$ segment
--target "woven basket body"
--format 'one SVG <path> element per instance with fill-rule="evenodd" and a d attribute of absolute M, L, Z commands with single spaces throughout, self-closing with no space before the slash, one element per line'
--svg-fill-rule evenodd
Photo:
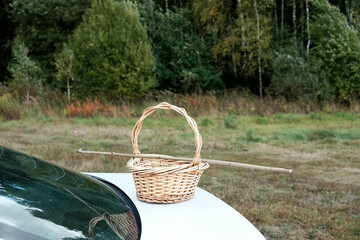
<path fill-rule="evenodd" d="M 155 158 L 132 158 L 128 161 L 127 166 L 133 174 L 136 190 L 137 198 L 143 201 L 155 203 L 174 203 L 184 201 L 190 199 L 194 196 L 196 187 L 201 176 L 204 170 L 209 167 L 209 164 L 201 162 L 200 153 L 202 142 L 201 136 L 198 131 L 195 121 L 190 117 L 189 117 L 184 109 L 165 103 L 161 103 L 155 106 L 147 108 L 140 119 L 135 125 L 132 136 L 133 152 L 136 155 L 140 154 L 138 147 L 138 135 L 141 129 L 144 119 L 154 112 L 157 109 L 171 109 L 178 112 L 185 117 L 193 130 L 195 134 L 195 140 L 196 152 L 193 162 L 186 161 L 170 160 Z"/>

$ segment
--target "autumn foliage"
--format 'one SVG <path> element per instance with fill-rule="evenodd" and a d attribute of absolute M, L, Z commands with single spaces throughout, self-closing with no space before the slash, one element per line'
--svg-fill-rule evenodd
<path fill-rule="evenodd" d="M 112 106 L 108 104 L 104 104 L 100 103 L 97 99 L 91 100 L 90 98 L 86 98 L 85 102 L 81 103 L 78 101 L 74 104 L 68 105 L 66 111 L 65 115 L 68 117 L 82 116 L 83 117 L 89 117 L 97 115 L 102 115 L 112 117 L 116 117 L 118 114 L 118 109 L 116 106 Z"/>

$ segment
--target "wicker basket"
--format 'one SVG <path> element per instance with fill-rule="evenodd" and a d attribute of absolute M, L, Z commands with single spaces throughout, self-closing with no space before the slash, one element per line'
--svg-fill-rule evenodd
<path fill-rule="evenodd" d="M 201 176 L 204 170 L 209 167 L 208 163 L 201 162 L 200 152 L 202 145 L 202 139 L 199 133 L 196 122 L 187 114 L 186 110 L 165 102 L 163 102 L 157 105 L 147 108 L 141 117 L 135 125 L 132 134 L 133 155 L 141 154 L 138 148 L 138 135 L 143 124 L 144 119 L 150 115 L 157 109 L 171 109 L 183 115 L 195 133 L 195 140 L 196 152 L 192 162 L 186 161 L 160 159 L 158 158 L 132 158 L 128 161 L 127 166 L 133 174 L 136 190 L 136 194 L 138 199 L 143 201 L 155 203 L 174 203 L 184 201 L 190 199 L 194 196 L 196 187 Z"/>

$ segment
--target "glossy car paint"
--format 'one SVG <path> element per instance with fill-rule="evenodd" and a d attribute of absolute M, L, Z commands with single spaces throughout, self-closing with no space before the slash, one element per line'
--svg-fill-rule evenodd
<path fill-rule="evenodd" d="M 105 179 L 121 188 L 132 200 L 139 211 L 142 224 L 142 240 L 150 240 L 154 239 L 159 240 L 200 240 L 204 239 L 209 240 L 229 239 L 234 240 L 265 240 L 263 236 L 250 222 L 237 211 L 223 201 L 201 188 L 197 188 L 193 199 L 174 204 L 156 204 L 139 201 L 136 197 L 136 192 L 134 182 L 130 173 L 85 173 Z"/>

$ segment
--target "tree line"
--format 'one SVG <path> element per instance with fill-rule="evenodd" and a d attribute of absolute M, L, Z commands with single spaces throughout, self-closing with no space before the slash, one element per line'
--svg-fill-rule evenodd
<path fill-rule="evenodd" d="M 360 97 L 360 2 L 353 0 L 181 0 L 142 0 L 136 1 L 104 0 L 0 0 L 1 29 L 0 34 L 0 75 L 1 87 L 7 91 L 16 91 L 23 100 L 28 101 L 46 91 L 67 93 L 69 103 L 72 98 L 101 97 L 109 99 L 138 98 L 158 89 L 182 93 L 217 91 L 224 89 L 245 88 L 259 95 L 270 94 L 296 100 L 319 101 L 334 99 L 341 101 L 347 101 Z"/>

